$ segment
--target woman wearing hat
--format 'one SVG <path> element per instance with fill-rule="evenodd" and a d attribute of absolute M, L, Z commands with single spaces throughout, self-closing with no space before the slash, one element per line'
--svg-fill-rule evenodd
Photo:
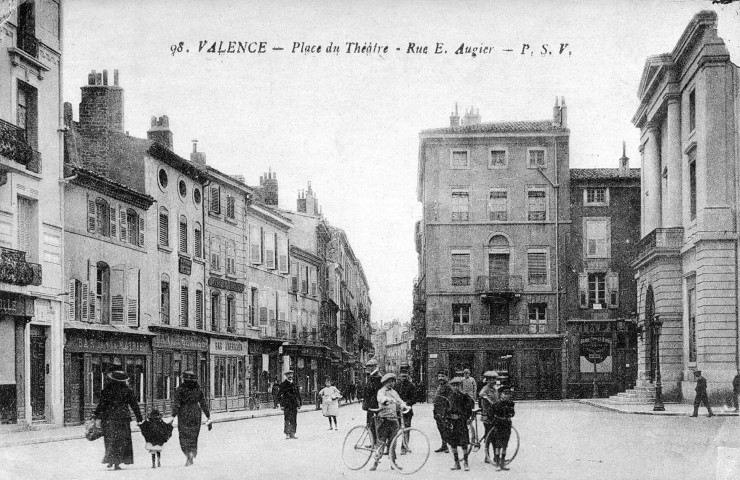
<path fill-rule="evenodd" d="M 183 375 L 183 382 L 175 391 L 172 413 L 172 417 L 179 417 L 178 424 L 179 438 L 181 449 L 187 458 L 185 466 L 191 466 L 194 459 L 197 455 L 199 434 L 201 426 L 201 410 L 207 418 L 206 424 L 210 431 L 211 427 L 210 413 L 207 402 L 197 380 L 195 373 L 187 370 Z"/>
<path fill-rule="evenodd" d="M 124 371 L 116 370 L 106 374 L 109 381 L 108 385 L 101 391 L 100 400 L 94 412 L 94 418 L 101 420 L 104 439 L 105 453 L 102 463 L 107 463 L 108 468 L 113 467 L 117 470 L 121 469 L 120 464 L 133 464 L 133 453 L 130 424 L 131 420 L 130 411 L 134 413 L 138 424 L 142 423 L 142 416 L 133 391 L 127 384 L 128 376 Z"/>

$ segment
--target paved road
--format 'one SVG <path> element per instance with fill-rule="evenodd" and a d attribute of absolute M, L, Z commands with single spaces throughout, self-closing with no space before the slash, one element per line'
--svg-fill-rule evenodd
<path fill-rule="evenodd" d="M 493 478 L 524 479 L 714 479 L 719 457 L 740 450 L 740 419 L 733 417 L 712 418 L 664 417 L 619 414 L 572 402 L 519 403 L 514 421 L 522 436 L 521 451 L 508 472 L 497 472 L 482 463 L 482 452 L 471 454 L 471 472 L 450 472 L 451 456 L 432 453 L 426 466 L 411 478 L 432 479 L 463 477 L 472 480 Z M 119 472 L 108 471 L 99 461 L 102 457 L 102 441 L 77 440 L 6 448 L 0 448 L 0 478 L 41 479 L 92 479 L 105 478 L 128 479 L 280 479 L 367 478 L 400 480 L 402 476 L 390 470 L 387 460 L 382 463 L 377 472 L 350 471 L 344 467 L 340 455 L 342 441 L 350 426 L 364 422 L 364 413 L 357 404 L 340 410 L 338 431 L 328 431 L 328 424 L 319 412 L 299 414 L 298 440 L 285 440 L 282 434 L 282 417 L 272 417 L 216 424 L 211 432 L 202 430 L 200 450 L 195 466 L 184 468 L 184 457 L 180 451 L 176 436 L 166 444 L 163 454 L 163 468 L 153 470 L 141 436 L 134 433 L 135 464 Z M 415 425 L 428 433 L 434 449 L 439 441 L 428 404 L 416 407 Z M 733 458 L 720 460 L 720 469 Z"/>

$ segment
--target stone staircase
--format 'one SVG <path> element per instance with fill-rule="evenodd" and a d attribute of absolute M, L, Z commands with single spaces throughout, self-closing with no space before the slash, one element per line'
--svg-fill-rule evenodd
<path fill-rule="evenodd" d="M 645 385 L 639 385 L 632 389 L 629 389 L 624 392 L 621 392 L 604 400 L 605 403 L 618 404 L 624 405 L 625 404 L 650 404 L 654 402 L 655 398 L 655 386 L 650 384 Z"/>

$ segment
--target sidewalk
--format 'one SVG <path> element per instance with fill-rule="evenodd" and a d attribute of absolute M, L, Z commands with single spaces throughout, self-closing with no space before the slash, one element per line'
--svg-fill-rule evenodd
<path fill-rule="evenodd" d="M 665 416 L 690 416 L 693 412 L 693 405 L 684 403 L 664 403 L 665 411 L 661 412 L 657 411 L 653 411 L 653 404 L 621 404 L 613 403 L 605 399 L 581 399 L 577 402 L 584 404 L 603 409 L 626 414 L 635 414 Z M 731 416 L 736 417 L 740 415 L 731 410 L 727 411 L 721 406 L 713 407 L 713 413 L 717 416 Z M 707 416 L 706 408 L 702 406 L 699 410 L 699 416 Z"/>
<path fill-rule="evenodd" d="M 5 433 L 0 433 L 0 448 L 25 445 L 80 439 L 85 438 L 85 430 L 83 425 L 66 427 L 43 424 L 32 425 L 30 430 L 13 431 Z M 257 410 L 246 410 L 227 412 L 212 412 L 211 417 L 212 423 L 221 423 L 249 419 L 283 415 L 283 411 L 278 408 L 264 408 Z M 303 405 L 298 413 L 318 411 L 315 405 Z M 132 432 L 140 432 L 139 427 L 132 421 Z M 340 407 L 358 404 L 356 402 L 349 404 L 340 404 Z"/>

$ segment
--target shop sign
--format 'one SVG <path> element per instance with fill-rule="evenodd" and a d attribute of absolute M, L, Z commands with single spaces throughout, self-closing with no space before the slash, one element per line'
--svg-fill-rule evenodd
<path fill-rule="evenodd" d="M 248 354 L 248 347 L 247 342 L 238 340 L 222 339 L 210 338 L 210 354 L 243 356 Z"/>
<path fill-rule="evenodd" d="M 149 349 L 146 340 L 131 338 L 111 338 L 113 337 L 101 338 L 88 336 L 83 333 L 83 335 L 71 335 L 66 342 L 65 348 L 80 351 L 85 351 L 105 353 L 148 353 Z"/>
<path fill-rule="evenodd" d="M 613 331 L 613 322 L 581 322 L 577 323 L 572 323 L 569 327 L 579 333 L 593 334 L 606 333 Z"/>
<path fill-rule="evenodd" d="M 580 338 L 580 355 L 586 358 L 590 362 L 596 364 L 603 362 L 611 353 L 611 345 L 610 338 L 602 336 L 589 336 Z"/>
<path fill-rule="evenodd" d="M 192 264 L 192 260 L 187 257 L 180 256 L 179 258 L 178 269 L 180 274 L 189 275 L 191 274 Z"/>
<path fill-rule="evenodd" d="M 241 283 L 228 280 L 216 277 L 209 277 L 208 282 L 208 286 L 215 288 L 226 290 L 238 293 L 244 293 L 245 285 Z"/>
<path fill-rule="evenodd" d="M 155 348 L 166 348 L 207 351 L 208 347 L 208 339 L 198 335 L 193 335 L 165 332 L 160 332 L 157 336 L 152 339 L 152 343 Z"/>
<path fill-rule="evenodd" d="M 31 317 L 34 316 L 34 299 L 26 296 L 5 292 L 0 292 L 0 314 L 6 315 L 23 316 Z"/>

